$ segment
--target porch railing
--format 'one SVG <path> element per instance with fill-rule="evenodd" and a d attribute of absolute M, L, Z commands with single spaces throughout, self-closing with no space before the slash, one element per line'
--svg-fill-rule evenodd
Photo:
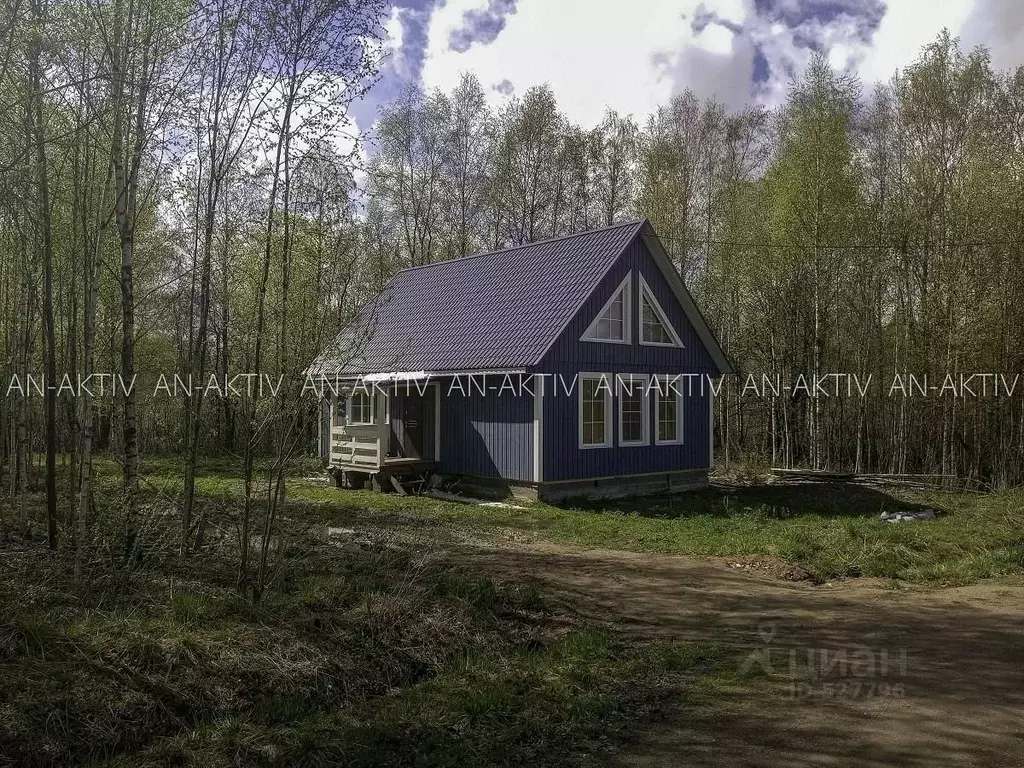
<path fill-rule="evenodd" d="M 332 426 L 331 455 L 331 466 L 371 471 L 380 471 L 386 451 L 384 447 L 387 429 L 385 425 L 362 425 L 358 426 Z"/>

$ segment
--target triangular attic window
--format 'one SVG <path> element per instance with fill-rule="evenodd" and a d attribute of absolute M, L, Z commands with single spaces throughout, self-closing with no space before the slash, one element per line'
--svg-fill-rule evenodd
<path fill-rule="evenodd" d="M 679 347 L 683 346 L 679 338 L 660 305 L 642 276 L 640 276 L 640 343 L 648 345 L 674 346 Z"/>
<path fill-rule="evenodd" d="M 629 344 L 631 339 L 630 326 L 631 306 L 630 295 L 631 273 L 624 278 L 583 335 L 581 340 Z"/>

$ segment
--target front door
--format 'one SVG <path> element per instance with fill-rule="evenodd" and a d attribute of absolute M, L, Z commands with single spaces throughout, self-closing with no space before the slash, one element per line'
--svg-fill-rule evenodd
<path fill-rule="evenodd" d="M 426 420 L 431 417 L 427 412 L 427 404 L 424 397 L 415 391 L 407 392 L 401 391 L 391 396 L 391 431 L 388 456 L 406 458 L 426 458 L 425 447 L 427 429 Z"/>
<path fill-rule="evenodd" d="M 409 458 L 422 458 L 424 454 L 424 399 L 418 392 L 403 396 L 403 415 L 404 427 L 403 454 Z"/>

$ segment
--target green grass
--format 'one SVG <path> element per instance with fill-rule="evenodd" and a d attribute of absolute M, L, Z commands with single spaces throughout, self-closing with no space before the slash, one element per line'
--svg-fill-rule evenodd
<path fill-rule="evenodd" d="M 716 488 L 666 497 L 601 503 L 583 502 L 558 507 L 536 503 L 522 510 L 461 504 L 426 498 L 407 498 L 364 491 L 347 491 L 297 482 L 291 492 L 293 500 L 307 502 L 310 513 L 348 522 L 386 522 L 389 516 L 417 517 L 483 532 L 508 527 L 568 545 L 699 556 L 771 556 L 801 567 L 818 581 L 847 577 L 874 576 L 931 584 L 962 585 L 983 578 L 1024 574 L 1024 493 L 1018 490 L 995 494 L 924 492 L 888 493 L 865 487 L 833 483 L 747 486 L 729 489 Z M 879 520 L 883 510 L 933 508 L 939 513 L 935 520 L 893 524 Z"/>
<path fill-rule="evenodd" d="M 151 745 L 144 753 L 108 765 L 260 765 L 361 766 L 546 765 L 578 764 L 626 739 L 628 729 L 678 699 L 678 675 L 704 673 L 720 664 L 721 654 L 714 648 L 663 643 L 630 649 L 608 632 L 585 630 L 562 637 L 545 649 L 468 655 L 429 680 L 344 710 L 317 711 L 291 697 L 271 700 L 254 715 L 223 718 Z"/>
<path fill-rule="evenodd" d="M 84 595 L 56 576 L 43 589 L 29 580 L 38 570 L 4 574 L 0 635 L 0 765 L 60 765 L 85 761 L 109 766 L 326 765 L 427 765 L 570 764 L 621 741 L 630 726 L 678 698 L 680 674 L 702 675 L 719 657 L 715 649 L 674 643 L 628 644 L 615 634 L 583 628 L 548 630 L 536 608 L 536 595 L 515 588 L 441 567 L 427 567 L 407 556 L 370 554 L 338 561 L 329 556 L 303 576 L 291 594 L 271 593 L 263 605 L 253 606 L 217 584 L 212 574 L 198 574 L 191 580 L 141 572 L 115 596 Z"/>
<path fill-rule="evenodd" d="M 844 483 L 782 484 L 753 484 L 652 498 L 599 503 L 582 501 L 558 506 L 535 503 L 523 510 L 462 504 L 423 497 L 405 497 L 368 491 L 347 491 L 293 477 L 289 490 L 290 503 L 308 519 L 328 524 L 387 525 L 396 518 L 486 533 L 507 528 L 568 545 L 711 557 L 770 556 L 800 567 L 818 581 L 861 576 L 872 576 L 933 585 L 965 585 L 983 578 L 1024 575 L 1024 490 L 993 493 L 885 491 Z M 213 465 L 198 480 L 200 492 L 226 504 L 241 497 L 242 488 L 231 467 Z M 893 524 L 878 519 L 883 510 L 934 508 L 940 515 L 934 520 Z M 171 495 L 181 491 L 174 464 L 153 462 L 149 482 Z M 320 472 L 308 462 L 297 468 L 307 478 Z"/>
<path fill-rule="evenodd" d="M 129 570 L 115 557 L 118 522 L 116 465 L 100 462 L 93 548 L 82 585 L 70 578 L 72 551 L 47 552 L 40 538 L 0 540 L 0 766 L 89 764 L 111 766 L 476 765 L 579 764 L 627 739 L 633 726 L 679 700 L 691 682 L 724 666 L 716 649 L 676 642 L 642 642 L 584 626 L 571 616 L 554 615 L 536 584 L 528 580 L 505 582 L 461 569 L 422 547 L 341 548 L 323 540 L 322 524 L 400 514 L 423 520 L 424 499 L 409 499 L 401 506 L 385 495 L 334 495 L 324 504 L 316 488 L 296 481 L 284 521 L 289 538 L 272 587 L 257 606 L 235 593 L 235 544 L 230 535 L 237 519 L 240 484 L 225 472 L 206 469 L 200 479 L 198 513 L 212 520 L 207 548 L 180 565 L 174 556 L 177 517 L 160 513 L 173 508 L 180 491 L 175 462 L 147 463 L 142 506 L 146 516 L 140 539 L 145 556 Z M 461 505 L 442 504 L 444 514 L 465 514 Z"/>
<path fill-rule="evenodd" d="M 507 584 L 452 566 L 431 551 L 461 535 L 498 536 L 513 529 L 523 536 L 577 546 L 708 556 L 771 556 L 802 567 L 818 580 L 864 575 L 886 577 L 886 587 L 899 590 L 905 582 L 951 584 L 1024 573 L 1024 494 L 889 493 L 840 484 L 756 485 L 616 503 L 485 507 L 421 497 L 339 490 L 307 479 L 317 468 L 292 466 L 284 521 L 289 535 L 270 590 L 258 606 L 245 601 L 234 591 L 237 523 L 242 487 L 233 462 L 209 463 L 199 475 L 197 516 L 211 520 L 205 549 L 183 567 L 174 559 L 180 462 L 146 461 L 139 564 L 126 570 L 117 559 L 119 467 L 103 459 L 97 463 L 97 504 L 92 525 L 94 545 L 83 587 L 70 581 L 70 552 L 47 553 L 38 538 L 0 545 L 0 765 L 96 764 L 109 766 L 583 764 L 627 739 L 632 728 L 683 697 L 713 709 L 715 685 L 726 684 L 736 667 L 718 650 L 682 643 L 638 642 L 552 615 L 541 590 L 527 577 Z M 377 536 L 378 543 L 362 549 L 326 544 L 321 534 L 325 525 L 346 527 Z M 881 511 L 915 507 L 941 510 L 936 520 L 901 524 L 881 523 Z M 405 547 L 379 544 L 381 533 L 398 534 Z M 28 506 L 38 521 L 41 500 L 35 495 Z"/>

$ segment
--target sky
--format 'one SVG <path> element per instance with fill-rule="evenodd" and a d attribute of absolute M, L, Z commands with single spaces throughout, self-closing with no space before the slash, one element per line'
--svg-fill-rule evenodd
<path fill-rule="evenodd" d="M 801 71 L 814 51 L 823 52 L 836 68 L 857 74 L 865 85 L 885 79 L 915 60 L 922 46 L 933 40 L 945 26 L 968 48 L 983 42 L 991 49 L 994 67 L 1004 70 L 1024 63 L 1024 0 L 397 0 L 387 22 L 387 57 L 378 84 L 352 112 L 361 130 L 369 130 L 381 107 L 395 97 L 407 83 L 451 91 L 463 71 L 476 72 L 495 107 L 510 95 L 521 95 L 530 87 L 548 82 L 568 119 L 588 127 L 598 123 L 607 107 L 641 121 L 673 95 L 688 89 L 703 97 L 712 96 L 732 107 L 755 102 L 773 106 L 784 100 L 791 77 Z"/>

